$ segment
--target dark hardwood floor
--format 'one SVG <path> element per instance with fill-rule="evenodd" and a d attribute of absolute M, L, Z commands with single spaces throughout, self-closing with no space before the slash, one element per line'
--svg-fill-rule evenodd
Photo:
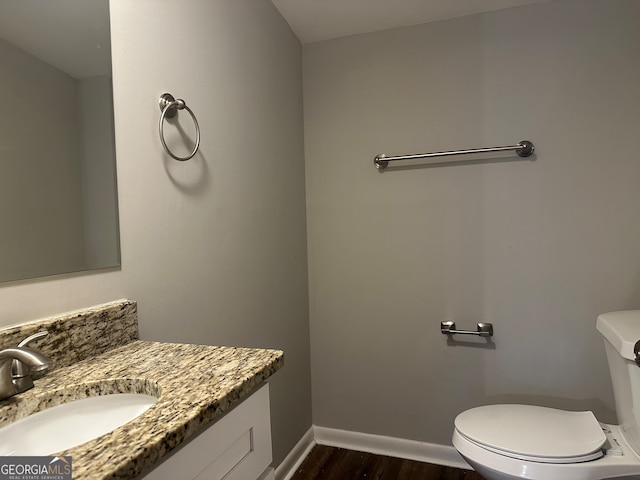
<path fill-rule="evenodd" d="M 418 480 L 485 480 L 479 474 L 475 472 L 414 461 L 319 445 L 316 445 L 302 463 L 290 480 Z"/>

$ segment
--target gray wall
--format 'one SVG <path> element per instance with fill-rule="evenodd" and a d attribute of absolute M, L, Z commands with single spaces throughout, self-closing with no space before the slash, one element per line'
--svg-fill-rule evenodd
<path fill-rule="evenodd" d="M 301 45 L 270 1 L 261 0 L 136 0 L 111 0 L 117 167 L 122 269 L 0 285 L 0 324 L 8 325 L 124 297 L 139 301 L 140 337 L 151 340 L 279 348 L 285 350 L 285 368 L 274 376 L 271 385 L 274 464 L 278 464 L 311 425 L 302 108 Z M 202 132 L 201 152 L 189 162 L 175 162 L 163 152 L 157 132 L 159 115 L 158 98 L 166 90 L 185 100 L 198 116 Z M 177 153 L 184 155 L 188 147 L 178 138 L 173 124 L 166 127 L 168 140 Z M 184 111 L 178 116 L 187 136 L 192 136 L 193 125 Z"/>
<path fill-rule="evenodd" d="M 225 1 L 191 0 L 187 9 L 183 0 L 145 1 L 116 0 L 112 2 L 112 32 L 116 135 L 123 275 L 127 296 L 139 301 L 140 333 L 143 339 L 284 349 L 286 367 L 274 377 L 271 386 L 274 463 L 278 463 L 309 427 L 311 421 L 302 112 L 301 45 L 270 1 L 258 0 Z M 202 130 L 201 152 L 189 162 L 178 162 L 165 155 L 157 133 L 158 97 L 165 91 L 185 100 L 196 114 Z M 194 126 L 186 111 L 177 117 L 188 138 L 184 141 L 168 121 L 165 130 L 168 143 L 179 156 L 190 152 Z M 171 35 L 156 30 L 170 19 L 181 19 Z"/>
<path fill-rule="evenodd" d="M 304 98 L 313 408 L 314 425 L 448 444 L 456 413 L 482 403 L 520 401 L 565 408 L 591 408 L 602 421 L 615 421 L 613 400 L 602 341 L 594 329 L 598 313 L 640 307 L 640 224 L 638 220 L 640 164 L 637 152 L 640 70 L 638 59 L 640 2 L 620 0 L 554 2 L 312 44 L 304 47 Z M 371 162 L 377 153 L 400 154 L 509 144 L 530 138 L 537 145 L 537 159 L 376 172 Z M 455 320 L 460 328 L 475 328 L 476 321 L 494 322 L 494 348 L 449 344 L 439 330 L 440 320 Z"/>

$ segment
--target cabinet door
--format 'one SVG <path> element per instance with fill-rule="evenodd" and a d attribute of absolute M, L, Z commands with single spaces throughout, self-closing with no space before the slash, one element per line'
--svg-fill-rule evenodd
<path fill-rule="evenodd" d="M 146 480 L 242 480 L 259 479 L 272 460 L 269 397 L 268 383 L 261 388 L 194 439 L 188 443 L 149 473 L 140 478 Z"/>

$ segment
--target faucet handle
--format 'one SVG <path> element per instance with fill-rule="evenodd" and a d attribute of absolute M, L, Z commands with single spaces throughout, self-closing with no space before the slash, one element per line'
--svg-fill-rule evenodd
<path fill-rule="evenodd" d="M 44 330 L 43 330 L 32 335 L 21 341 L 18 345 L 18 347 L 22 347 L 26 346 L 31 342 L 38 339 L 48 335 L 48 331 Z"/>
<path fill-rule="evenodd" d="M 36 372 L 31 371 L 24 363 L 17 360 L 13 360 L 12 367 L 12 377 L 15 379 L 26 379 L 23 381 L 29 382 L 31 377 L 37 378 L 42 375 L 38 376 Z M 48 335 L 48 331 L 44 330 L 31 335 L 23 340 L 18 344 L 18 348 L 22 348 L 27 346 L 31 342 Z"/>

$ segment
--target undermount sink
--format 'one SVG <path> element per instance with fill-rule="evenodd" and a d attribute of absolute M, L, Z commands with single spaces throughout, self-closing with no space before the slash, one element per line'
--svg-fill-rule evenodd
<path fill-rule="evenodd" d="M 105 434 L 121 426 L 142 414 L 158 400 L 156 396 L 133 393 L 119 393 L 109 395 L 97 396 L 76 400 L 43 410 L 16 421 L 0 429 L 0 456 L 17 455 L 24 456 L 50 455 L 76 446 Z"/>

